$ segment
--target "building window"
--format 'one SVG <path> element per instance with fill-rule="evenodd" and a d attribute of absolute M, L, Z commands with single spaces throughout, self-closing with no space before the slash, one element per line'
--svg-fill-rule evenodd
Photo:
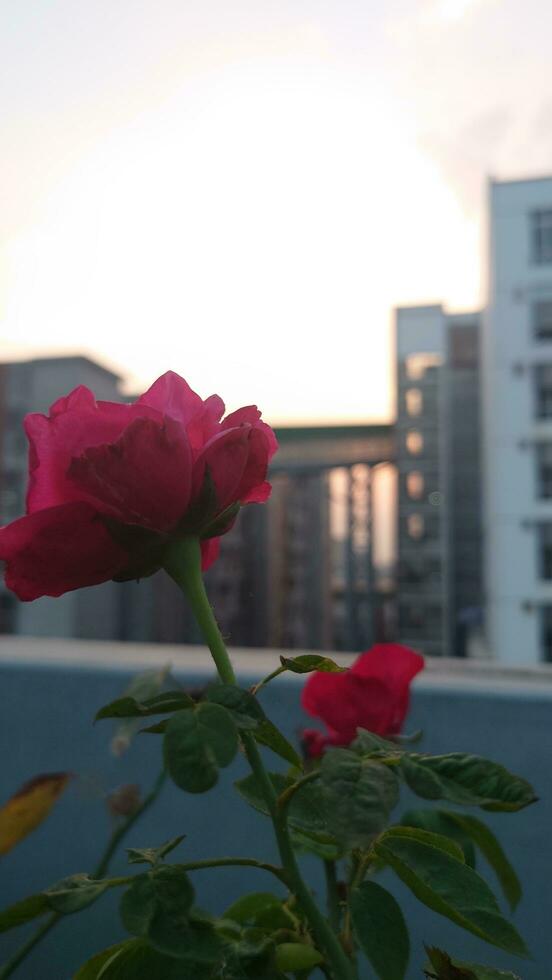
<path fill-rule="evenodd" d="M 543 605 L 540 610 L 541 626 L 541 659 L 546 662 L 552 662 L 552 605 Z"/>
<path fill-rule="evenodd" d="M 405 360 L 406 374 L 409 379 L 420 381 L 426 377 L 427 372 L 433 371 L 442 365 L 442 357 L 434 353 L 415 353 L 407 356 Z"/>
<path fill-rule="evenodd" d="M 423 407 L 423 395 L 421 390 L 417 388 L 410 388 L 405 392 L 406 411 L 409 416 L 418 416 L 422 413 Z"/>
<path fill-rule="evenodd" d="M 532 310 L 533 335 L 535 339 L 542 341 L 548 341 L 552 340 L 552 300 L 540 300 L 533 303 Z"/>
<path fill-rule="evenodd" d="M 424 442 L 422 434 L 417 430 L 410 430 L 406 435 L 406 447 L 408 452 L 413 455 L 418 455 L 423 451 Z"/>
<path fill-rule="evenodd" d="M 409 498 L 417 500 L 423 496 L 425 485 L 424 475 L 418 471 L 411 471 L 406 474 L 406 488 Z"/>
<path fill-rule="evenodd" d="M 424 518 L 421 514 L 415 513 L 408 516 L 407 521 L 407 528 L 408 534 L 412 539 L 418 540 L 422 538 L 424 534 L 425 525 Z"/>
<path fill-rule="evenodd" d="M 552 208 L 532 212 L 531 217 L 531 251 L 532 261 L 537 264 L 545 264 L 552 263 Z"/>
<path fill-rule="evenodd" d="M 537 489 L 537 495 L 539 499 L 552 499 L 552 442 L 538 442 L 536 446 Z"/>
<path fill-rule="evenodd" d="M 541 579 L 547 581 L 552 580 L 552 523 L 542 523 L 538 527 L 539 570 Z"/>
<path fill-rule="evenodd" d="M 535 382 L 536 416 L 542 419 L 552 418 L 552 364 L 541 364 L 535 366 L 534 372 Z"/>

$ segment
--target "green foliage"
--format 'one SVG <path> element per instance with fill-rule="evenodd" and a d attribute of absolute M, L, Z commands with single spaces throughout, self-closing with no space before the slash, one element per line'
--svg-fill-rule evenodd
<path fill-rule="evenodd" d="M 519 902 L 522 893 L 521 884 L 515 871 L 496 837 L 487 825 L 473 816 L 451 812 L 447 812 L 447 816 L 460 828 L 462 832 L 468 834 L 495 872 L 504 895 L 513 911 Z"/>
<path fill-rule="evenodd" d="M 96 879 L 86 874 L 76 874 L 65 878 L 38 894 L 27 897 L 0 912 L 0 933 L 19 926 L 50 911 L 54 911 L 65 915 L 80 911 L 92 904 L 106 891 L 125 882 L 125 879 Z"/>
<path fill-rule="evenodd" d="M 263 722 L 259 725 L 253 733 L 256 741 L 260 744 L 269 748 L 277 755 L 296 768 L 301 769 L 303 764 L 301 758 L 295 749 L 274 724 L 266 717 Z"/>
<path fill-rule="evenodd" d="M 395 756 L 403 754 L 405 750 L 398 744 L 366 730 L 359 728 L 357 731 L 357 737 L 351 744 L 350 748 L 362 755 L 371 755 L 378 754 Z"/>
<path fill-rule="evenodd" d="M 161 669 L 147 670 L 135 675 L 124 692 L 123 698 L 118 701 L 129 699 L 129 703 L 143 704 L 156 697 L 166 682 L 170 669 L 170 665 L 165 665 Z M 117 715 L 122 719 L 118 725 L 111 741 L 111 747 L 114 754 L 120 755 L 127 750 L 137 732 L 138 724 L 136 716 L 123 715 Z M 101 710 L 96 717 L 101 716 Z"/>
<path fill-rule="evenodd" d="M 265 719 L 265 715 L 261 706 L 253 694 L 234 685 L 218 684 L 208 688 L 206 696 L 208 701 L 222 706 L 230 712 L 238 729 L 256 729 Z"/>
<path fill-rule="evenodd" d="M 280 656 L 280 662 L 283 668 L 294 673 L 303 674 L 315 671 L 323 672 L 336 673 L 345 672 L 347 668 L 341 667 L 328 657 L 312 654 L 306 654 L 292 658 L 288 658 L 284 656 Z"/>
<path fill-rule="evenodd" d="M 403 980 L 408 965 L 410 946 L 407 928 L 400 908 L 394 897 L 385 889 L 373 881 L 366 881 L 353 891 L 351 898 L 351 912 L 355 936 L 359 945 L 367 957 L 379 980 Z"/>
<path fill-rule="evenodd" d="M 102 707 L 95 716 L 95 721 L 110 718 L 136 718 L 173 712 L 193 707 L 194 701 L 185 693 L 181 691 L 169 691 L 147 698 L 141 702 L 130 696 L 124 696 Z"/>
<path fill-rule="evenodd" d="M 389 828 L 385 833 L 385 841 L 395 838 L 402 840 L 413 840 L 444 852 L 461 864 L 465 864 L 464 854 L 462 849 L 457 842 L 445 836 L 419 828 L 415 828 L 407 826 L 398 825 Z"/>
<path fill-rule="evenodd" d="M 320 846 L 327 848 L 330 858 L 336 857 L 341 851 L 334 835 L 329 832 L 325 811 L 325 802 L 322 788 L 313 782 L 304 785 L 292 796 L 288 809 L 288 822 L 294 837 L 297 836 L 300 845 L 315 851 Z M 265 802 L 262 789 L 253 774 L 236 782 L 235 786 L 241 796 L 254 808 L 265 815 L 270 815 Z M 294 779 L 279 773 L 268 773 L 277 796 L 294 784 Z"/>
<path fill-rule="evenodd" d="M 50 910 L 50 906 L 46 897 L 44 894 L 36 894 L 28 897 L 8 907 L 0 912 L 0 933 L 1 933 L 20 926 L 31 920 L 44 914 Z"/>
<path fill-rule="evenodd" d="M 400 826 L 408 826 L 429 831 L 442 836 L 448 837 L 457 842 L 462 849 L 465 863 L 474 869 L 476 862 L 476 856 L 474 844 L 469 834 L 453 819 L 454 814 L 436 809 L 413 809 L 406 812 L 401 818 Z"/>
<path fill-rule="evenodd" d="M 441 846 L 437 847 L 428 842 L 428 838 L 435 836 L 419 830 L 396 827 L 382 835 L 374 844 L 374 852 L 387 863 L 420 901 L 433 910 L 490 943 L 518 955 L 526 955 L 527 951 L 523 941 L 513 926 L 501 916 L 496 899 L 485 882 L 475 871 L 464 864 Z"/>
<path fill-rule="evenodd" d="M 136 878 L 122 897 L 120 905 L 121 920 L 127 931 L 139 938 L 145 939 L 158 951 L 168 955 L 200 963 L 215 963 L 220 956 L 224 943 L 217 934 L 210 920 L 193 908 L 194 890 L 184 870 L 179 865 L 162 865 Z"/>
<path fill-rule="evenodd" d="M 294 929 L 297 924 L 297 920 L 286 906 L 281 899 L 271 893 L 251 893 L 240 898 L 225 911 L 224 918 L 243 926 L 256 926 L 274 931 L 278 929 Z"/>
<path fill-rule="evenodd" d="M 185 839 L 185 835 L 181 835 L 168 841 L 156 848 L 146 848 L 142 849 L 134 848 L 127 848 L 128 860 L 129 864 L 148 863 L 154 866 L 167 855 L 171 852 Z"/>
<path fill-rule="evenodd" d="M 137 876 L 121 898 L 120 911 L 123 923 L 128 932 L 139 937 L 148 938 L 151 927 L 155 919 L 166 915 L 176 920 L 186 922 L 194 900 L 194 890 L 185 872 L 177 865 L 155 867 L 152 871 Z"/>
<path fill-rule="evenodd" d="M 479 806 L 486 810 L 507 811 L 517 811 L 536 801 L 534 790 L 527 781 L 510 773 L 503 766 L 478 756 L 459 753 L 437 756 L 406 754 L 401 756 L 400 771 L 408 785 L 420 797 L 433 800 L 444 799 L 457 804 Z"/>
<path fill-rule="evenodd" d="M 259 702 L 252 693 L 232 685 L 225 685 L 219 684 L 208 689 L 207 696 L 209 701 L 223 706 L 231 713 L 238 728 L 244 730 L 251 730 L 257 742 L 267 747 L 293 766 L 302 768 L 302 761 L 296 750 L 266 716 Z"/>
<path fill-rule="evenodd" d="M 177 786 L 190 793 L 199 793 L 207 791 L 215 785 L 218 780 L 218 769 L 230 764 L 238 750 L 238 736 L 236 726 L 231 714 L 223 707 L 214 703 L 204 702 L 197 705 L 192 709 L 178 712 L 172 716 L 167 725 L 164 738 L 164 757 L 168 772 Z"/>
<path fill-rule="evenodd" d="M 276 946 L 275 957 L 275 962 L 277 969 L 286 972 L 298 972 L 306 970 L 310 971 L 316 966 L 323 962 L 323 956 L 314 947 L 301 943 L 283 943 Z"/>
<path fill-rule="evenodd" d="M 210 969 L 196 962 L 190 963 L 167 956 L 155 950 L 143 940 L 132 939 L 109 948 L 98 954 L 81 967 L 73 980 L 209 980 L 212 974 Z"/>
<path fill-rule="evenodd" d="M 475 964 L 462 963 L 458 961 L 453 961 L 448 954 L 439 949 L 426 947 L 426 951 L 430 962 L 425 971 L 425 976 L 430 980 L 522 980 L 518 975 Z"/>
<path fill-rule="evenodd" d="M 324 755 L 321 767 L 321 777 L 328 830 L 347 848 L 361 848 L 369 846 L 375 836 L 381 832 L 387 824 L 390 813 L 398 801 L 399 783 L 392 770 L 378 762 L 361 758 L 356 752 L 346 749 L 334 749 Z"/>
<path fill-rule="evenodd" d="M 104 892 L 120 883 L 119 879 L 109 879 L 97 880 L 86 874 L 75 874 L 64 879 L 47 889 L 44 894 L 51 909 L 63 914 L 70 914 L 80 911 L 95 902 Z"/>

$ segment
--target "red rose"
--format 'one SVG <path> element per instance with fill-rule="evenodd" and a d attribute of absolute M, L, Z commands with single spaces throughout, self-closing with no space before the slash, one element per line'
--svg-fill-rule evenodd
<path fill-rule="evenodd" d="M 49 416 L 31 413 L 24 421 L 30 445 L 27 515 L 0 530 L 0 558 L 6 562 L 6 584 L 23 600 L 60 595 L 68 591 L 114 579 L 122 580 L 150 574 L 161 566 L 166 546 L 179 534 L 201 535 L 204 569 L 217 558 L 219 535 L 230 529 L 241 504 L 266 501 L 272 489 L 266 479 L 268 462 L 278 446 L 274 434 L 254 406 L 242 408 L 220 421 L 225 405 L 216 394 L 203 401 L 178 374 L 169 371 L 132 405 L 97 401 L 91 391 L 82 385 L 52 405 Z"/>
<path fill-rule="evenodd" d="M 301 703 L 306 712 L 324 722 L 328 730 L 328 736 L 308 728 L 303 733 L 303 744 L 307 755 L 314 758 L 320 756 L 328 745 L 347 746 L 355 739 L 359 727 L 383 736 L 399 733 L 408 709 L 410 682 L 424 668 L 423 656 L 408 648 L 397 644 L 378 644 L 360 655 L 352 667 L 344 673 L 316 672 L 310 675 L 302 691 Z"/>

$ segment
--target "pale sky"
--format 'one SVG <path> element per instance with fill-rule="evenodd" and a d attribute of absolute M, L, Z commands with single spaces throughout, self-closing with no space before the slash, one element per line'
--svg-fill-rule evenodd
<path fill-rule="evenodd" d="M 256 401 L 271 421 L 362 421 L 388 418 L 393 407 L 391 385 L 391 310 L 395 304 L 444 300 L 453 309 L 481 304 L 486 178 L 528 176 L 552 171 L 552 5 L 549 0 L 118 0 L 4 0 L 0 5 L 0 358 L 81 350 L 122 371 L 132 388 L 144 387 L 167 368 L 180 372 L 203 396 L 219 391 L 230 408 Z"/>

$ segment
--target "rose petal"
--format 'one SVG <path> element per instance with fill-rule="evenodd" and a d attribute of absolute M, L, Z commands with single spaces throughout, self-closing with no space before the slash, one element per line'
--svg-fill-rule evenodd
<path fill-rule="evenodd" d="M 330 731 L 334 744 L 347 744 L 355 738 L 357 728 L 362 727 L 380 734 L 384 734 L 392 714 L 392 707 L 386 685 L 378 678 L 363 679 L 355 678 L 349 670 L 345 673 L 337 674 L 318 672 L 311 674 L 302 691 L 301 702 L 304 709 L 307 713 L 324 721 Z"/>
<path fill-rule="evenodd" d="M 249 457 L 249 439 L 252 430 L 248 425 L 221 432 L 208 443 L 199 457 L 194 467 L 193 496 L 197 497 L 202 487 L 206 468 L 208 467 L 215 488 L 217 499 L 217 514 L 224 510 L 231 504 L 240 500 L 239 491 Z"/>
<path fill-rule="evenodd" d="M 243 503 L 263 502 L 270 496 L 271 488 L 270 484 L 266 482 L 266 477 L 269 459 L 269 444 L 264 432 L 258 428 L 251 428 L 249 436 L 247 461 L 237 491 L 237 499 Z"/>
<path fill-rule="evenodd" d="M 26 416 L 24 424 L 29 443 L 29 484 L 27 494 L 27 511 L 30 513 L 81 498 L 78 488 L 67 480 L 67 471 L 72 457 L 77 456 L 93 446 L 115 441 L 134 418 L 141 417 L 161 418 L 157 412 L 146 406 L 140 407 L 108 402 L 96 402 L 93 393 L 84 386 L 80 386 L 66 396 L 57 400 L 51 407 L 49 416 L 38 413 L 32 413 Z"/>
<path fill-rule="evenodd" d="M 203 403 L 201 408 L 186 425 L 186 429 L 191 447 L 195 457 L 199 454 L 207 442 L 221 430 L 220 419 L 224 411 L 224 404 L 218 395 L 212 395 Z"/>
<path fill-rule="evenodd" d="M 245 424 L 251 424 L 254 428 L 263 432 L 266 438 L 268 446 L 268 460 L 270 460 L 278 448 L 278 443 L 273 430 L 268 424 L 261 420 L 261 413 L 256 406 L 247 406 L 237 410 L 226 417 L 222 423 L 222 428 L 226 429 Z"/>
<path fill-rule="evenodd" d="M 395 692 L 401 692 L 408 687 L 412 680 L 424 667 L 424 659 L 418 652 L 399 644 L 389 643 L 387 644 L 376 644 L 358 657 L 351 669 L 355 675 L 369 677 L 379 677 Z"/>
<path fill-rule="evenodd" d="M 174 372 L 168 371 L 154 382 L 150 387 L 138 400 L 136 404 L 140 406 L 146 406 L 154 409 L 164 415 L 169 416 L 182 424 L 186 426 L 197 412 L 201 410 L 204 403 L 200 396 L 195 393 L 184 379 Z"/>
<path fill-rule="evenodd" d="M 59 596 L 66 592 L 110 580 L 122 570 L 128 561 L 128 554 L 113 540 L 95 509 L 87 503 L 72 502 L 67 504 L 43 510 L 22 518 L 0 529 L 0 559 L 7 563 L 6 584 L 22 600 L 28 601 L 44 596 Z"/>
<path fill-rule="evenodd" d="M 117 442 L 91 448 L 70 463 L 68 477 L 87 498 L 95 503 L 100 511 L 111 515 L 126 524 L 136 524 L 162 532 L 172 530 L 185 512 L 190 499 L 192 466 L 190 449 L 185 429 L 171 418 L 167 418 L 161 423 L 148 419 L 138 419 L 131 423 Z"/>

